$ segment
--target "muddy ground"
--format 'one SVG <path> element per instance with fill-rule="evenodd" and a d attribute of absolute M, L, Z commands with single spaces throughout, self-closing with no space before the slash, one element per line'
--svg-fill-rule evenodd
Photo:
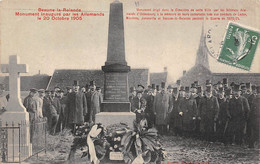
<path fill-rule="evenodd" d="M 167 152 L 167 159 L 161 163 L 174 164 L 194 164 L 201 164 L 205 163 L 216 164 L 235 164 L 239 163 L 244 164 L 255 164 L 259 163 L 259 149 L 250 149 L 244 146 L 244 147 L 233 145 L 224 146 L 222 143 L 211 143 L 195 139 L 179 137 L 171 136 L 161 136 L 161 141 Z M 46 154 L 43 152 L 38 155 L 38 159 L 36 156 L 30 158 L 25 162 L 31 163 L 44 164 L 48 163 L 53 164 L 57 164 L 70 163 L 67 160 L 73 138 L 69 133 L 62 133 L 64 134 L 53 136 L 47 136 L 47 150 Z M 75 163 L 80 163 L 84 164 L 89 163 L 87 158 L 80 158 L 82 152 L 78 151 L 75 158 Z"/>

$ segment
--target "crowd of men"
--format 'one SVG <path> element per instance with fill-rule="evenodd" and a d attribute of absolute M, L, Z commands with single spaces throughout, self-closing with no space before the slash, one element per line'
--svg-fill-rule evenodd
<path fill-rule="evenodd" d="M 146 88 L 139 84 L 137 88 L 131 86 L 129 100 L 131 104 L 131 111 L 136 113 L 136 121 L 141 124 L 150 128 L 155 126 L 158 130 L 159 134 L 169 134 L 187 137 L 194 137 L 210 141 L 219 141 L 228 144 L 247 144 L 251 147 L 254 147 L 255 143 L 259 143 L 260 97 L 260 86 L 256 86 L 249 83 L 245 83 L 238 84 L 232 83 L 228 86 L 228 79 L 224 78 L 223 81 L 213 85 L 210 80 L 206 80 L 206 85 L 202 87 L 197 81 L 186 87 L 180 85 L 180 80 L 177 81 L 177 87 L 168 86 L 167 89 L 163 81 L 161 86 L 153 84 Z M 57 86 L 52 90 L 37 89 L 31 88 L 29 95 L 25 98 L 23 103 L 29 115 L 31 126 L 36 119 L 47 117 L 48 130 L 51 135 L 55 135 L 66 128 L 71 129 L 74 134 L 76 127 L 86 122 L 95 122 L 95 115 L 100 112 L 100 108 L 103 98 L 100 87 L 96 87 L 95 81 L 92 81 L 84 87 L 80 87 L 79 82 L 75 80 L 72 87 L 67 87 L 65 92 Z M 9 97 L 2 94 L 4 89 L 0 84 L 0 109 L 5 108 Z M 31 127 L 31 139 L 33 135 L 33 127 Z"/>
<path fill-rule="evenodd" d="M 247 83 L 236 84 L 232 82 L 229 87 L 228 83 L 228 79 L 224 78 L 223 81 L 213 85 L 210 80 L 206 80 L 206 85 L 203 87 L 196 81 L 189 86 L 185 87 L 180 85 L 180 80 L 177 81 L 177 87 L 168 86 L 166 89 L 164 81 L 161 85 L 161 88 L 153 84 L 147 88 L 141 85 L 137 88 L 131 87 L 129 100 L 131 103 L 131 110 L 136 113 L 137 118 L 136 120 L 141 123 L 147 121 L 148 127 L 157 127 L 159 134 L 170 134 L 187 137 L 194 137 L 213 142 L 216 141 L 222 142 L 226 144 L 239 144 L 237 145 L 247 144 L 250 148 L 254 147 L 255 143 L 259 143 L 260 98 L 260 87 Z"/>

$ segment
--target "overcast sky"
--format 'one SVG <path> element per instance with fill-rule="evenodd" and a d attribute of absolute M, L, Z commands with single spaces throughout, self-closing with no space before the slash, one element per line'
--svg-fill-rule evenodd
<path fill-rule="evenodd" d="M 1 45 L 0 49 L 1 57 L 1 63 L 7 63 L 9 55 L 17 54 L 21 57 L 20 63 L 25 63 L 29 65 L 29 73 L 24 75 L 30 75 L 38 73 L 38 69 L 44 74 L 52 75 L 54 69 L 101 69 L 101 66 L 105 63 L 107 52 L 108 24 L 109 5 L 110 1 L 72 0 L 35 0 L 31 1 L 25 0 L 5 0 L 1 2 Z M 202 25 L 202 21 L 148 21 L 124 20 L 125 32 L 125 36 L 126 58 L 129 66 L 133 68 L 149 68 L 151 72 L 158 72 L 163 71 L 163 67 L 166 65 L 171 76 L 175 80 L 181 76 L 183 70 L 188 70 L 194 65 L 200 38 Z M 139 0 L 139 8 L 212 8 L 244 8 L 248 10 L 247 17 L 241 18 L 240 23 L 260 30 L 259 13 L 256 9 L 260 7 L 258 0 L 224 0 L 216 1 L 204 0 L 200 1 L 190 0 L 166 0 L 162 1 L 150 0 Z M 14 16 L 16 11 L 25 12 L 36 12 L 38 8 L 54 9 L 63 7 L 70 8 L 79 8 L 85 11 L 101 11 L 106 14 L 102 17 L 84 17 L 82 21 L 37 21 L 35 17 L 20 17 Z M 209 58 L 211 72 L 239 72 L 248 73 L 244 71 L 217 62 L 214 58 L 210 57 Z M 218 25 L 219 33 L 222 39 L 228 21 L 204 21 L 205 31 L 211 26 Z M 260 52 L 258 44 L 258 49 L 250 72 L 260 72 Z M 135 1 L 130 1 L 122 0 L 124 7 L 124 13 L 136 11 Z"/>

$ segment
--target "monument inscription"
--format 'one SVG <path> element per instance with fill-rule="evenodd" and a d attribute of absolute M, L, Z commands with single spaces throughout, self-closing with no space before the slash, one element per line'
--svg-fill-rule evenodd
<path fill-rule="evenodd" d="M 107 100 L 120 101 L 124 100 L 127 101 L 128 97 L 127 90 L 128 86 L 127 88 L 128 83 L 127 78 L 127 74 L 125 73 L 106 73 L 105 76 L 105 88 L 104 99 Z"/>

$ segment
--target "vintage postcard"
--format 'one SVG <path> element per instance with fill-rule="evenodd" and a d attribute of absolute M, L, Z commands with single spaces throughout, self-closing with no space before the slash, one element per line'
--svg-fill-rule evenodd
<path fill-rule="evenodd" d="M 99 1 L 83 0 L 0 0 L 0 147 L 0 163 L 117 163 L 139 164 L 146 163 L 179 164 L 259 163 L 260 79 L 260 51 L 259 47 L 260 27 L 260 0 L 220 0 L 216 1 L 200 0 L 195 1 L 191 0 L 103 0 Z"/>

